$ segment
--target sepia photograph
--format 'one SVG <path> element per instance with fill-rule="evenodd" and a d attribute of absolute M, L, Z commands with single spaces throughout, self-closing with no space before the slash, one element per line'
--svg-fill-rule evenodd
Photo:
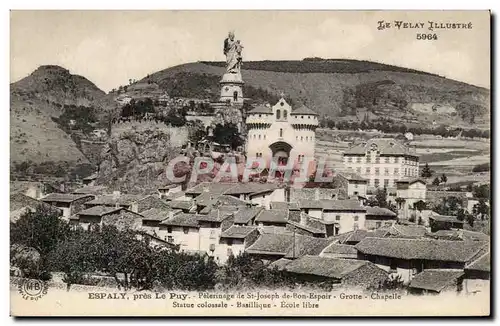
<path fill-rule="evenodd" d="M 10 10 L 10 223 L 10 316 L 229 316 L 266 317 L 347 316 L 491 316 L 491 222 L 491 12 L 487 10 L 394 11 L 178 10 Z"/>

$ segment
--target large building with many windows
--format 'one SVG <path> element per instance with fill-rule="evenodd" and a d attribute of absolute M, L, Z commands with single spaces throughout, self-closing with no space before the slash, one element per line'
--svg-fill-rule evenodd
<path fill-rule="evenodd" d="M 372 188 L 385 187 L 396 187 L 396 181 L 405 178 L 419 177 L 419 158 L 414 149 L 392 138 L 375 138 L 351 147 L 343 154 L 343 163 L 347 171 L 356 173 L 368 180 L 368 186 Z"/>

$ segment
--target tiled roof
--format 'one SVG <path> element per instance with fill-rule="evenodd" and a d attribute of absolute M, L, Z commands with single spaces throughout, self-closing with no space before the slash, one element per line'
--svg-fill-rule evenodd
<path fill-rule="evenodd" d="M 258 229 L 254 226 L 237 226 L 233 225 L 228 229 L 222 232 L 221 236 L 219 237 L 224 238 L 235 238 L 242 239 L 246 238 L 249 234 Z"/>
<path fill-rule="evenodd" d="M 206 214 L 199 214 L 198 217 L 198 221 L 215 222 L 221 222 L 231 215 L 233 214 L 237 211 L 238 207 L 232 206 L 221 206 L 218 208 L 213 208 Z"/>
<path fill-rule="evenodd" d="M 88 185 L 81 188 L 77 189 L 72 192 L 74 194 L 97 194 L 106 191 L 107 187 L 105 186 L 100 185 L 98 186 L 92 186 Z"/>
<path fill-rule="evenodd" d="M 258 222 L 265 222 L 282 223 L 286 223 L 287 221 L 287 215 L 288 211 L 286 210 L 282 210 L 272 209 L 270 210 L 264 210 L 256 217 L 255 221 Z"/>
<path fill-rule="evenodd" d="M 415 288 L 434 291 L 438 292 L 442 291 L 445 287 L 449 286 L 456 285 L 458 279 L 464 275 L 464 272 L 461 270 L 447 269 L 429 269 L 423 271 L 415 276 L 412 280 L 409 285 L 410 288 Z"/>
<path fill-rule="evenodd" d="M 172 208 L 173 209 L 180 209 L 187 210 L 191 209 L 194 205 L 194 202 L 192 201 L 177 200 L 173 200 L 169 202 L 167 202 L 168 206 Z"/>
<path fill-rule="evenodd" d="M 306 274 L 341 279 L 352 272 L 365 265 L 370 263 L 370 262 L 351 259 L 341 259 L 306 255 L 290 262 L 284 266 L 284 269 L 289 272 L 300 274 Z"/>
<path fill-rule="evenodd" d="M 333 243 L 327 247 L 323 250 L 323 253 L 332 254 L 353 255 L 357 255 L 357 251 L 354 246 L 335 243 Z"/>
<path fill-rule="evenodd" d="M 304 105 L 302 105 L 296 109 L 294 109 L 292 110 L 291 115 L 301 115 L 299 114 L 308 115 L 313 115 L 318 116 L 318 114 Z"/>
<path fill-rule="evenodd" d="M 265 192 L 271 192 L 277 189 L 277 185 L 272 183 L 266 183 L 251 182 L 247 183 L 238 183 L 232 188 L 226 191 L 225 194 L 236 195 L 243 194 L 247 194 L 252 195 L 259 194 Z"/>
<path fill-rule="evenodd" d="M 202 193 L 194 199 L 197 205 L 204 206 L 219 204 L 220 205 L 243 206 L 249 205 L 249 202 L 227 195 L 213 195 L 210 193 Z"/>
<path fill-rule="evenodd" d="M 293 234 L 286 233 L 284 234 L 261 234 L 254 244 L 253 244 L 246 249 L 247 252 L 251 254 L 272 254 L 285 256 L 287 253 L 293 241 Z"/>
<path fill-rule="evenodd" d="M 397 214 L 390 210 L 386 208 L 382 208 L 377 206 L 373 207 L 366 207 L 366 215 L 368 219 L 368 216 L 387 216 L 397 218 Z"/>
<path fill-rule="evenodd" d="M 114 213 L 119 211 L 124 208 L 120 208 L 105 206 L 94 206 L 87 209 L 83 210 L 78 213 L 78 215 L 93 216 L 97 216 L 101 217 L 108 214 Z"/>
<path fill-rule="evenodd" d="M 491 266 L 490 257 L 490 253 L 488 250 L 488 252 L 484 254 L 477 259 L 466 265 L 465 270 L 479 271 L 486 272 L 490 272 Z"/>
<path fill-rule="evenodd" d="M 363 254 L 374 255 L 411 260 L 413 259 L 461 262 L 465 263 L 469 261 L 487 244 L 483 242 L 476 242 L 454 241 L 427 239 L 381 238 L 366 237 L 354 247 Z"/>
<path fill-rule="evenodd" d="M 272 109 L 269 105 L 269 107 L 264 105 L 259 105 L 254 108 L 251 110 L 247 112 L 250 114 L 260 113 L 263 114 L 273 114 Z"/>
<path fill-rule="evenodd" d="M 320 209 L 324 210 L 337 211 L 359 211 L 361 212 L 366 211 L 366 207 L 363 207 L 358 200 L 335 200 L 324 199 L 320 200 L 299 200 L 299 207 L 304 208 Z"/>
<path fill-rule="evenodd" d="M 456 228 L 451 230 L 439 230 L 435 232 L 431 233 L 427 233 L 425 236 L 440 239 L 450 239 L 470 241 L 488 241 L 490 240 L 489 236 L 483 233 L 479 232 L 461 229 L 457 230 Z"/>
<path fill-rule="evenodd" d="M 178 226 L 195 227 L 195 228 L 199 227 L 198 220 L 198 216 L 200 215 L 185 213 L 180 213 L 176 215 L 175 215 L 171 218 L 164 220 L 160 223 L 161 225 Z"/>
<path fill-rule="evenodd" d="M 376 150 L 380 152 L 380 155 L 406 155 L 417 156 L 415 150 L 410 148 L 406 146 L 400 142 L 392 138 L 373 138 L 366 142 L 355 145 L 348 149 L 344 154 L 362 155 L 371 150 L 372 146 L 376 146 Z"/>
<path fill-rule="evenodd" d="M 48 208 L 52 208 L 58 210 L 57 208 L 28 196 L 25 195 L 21 193 L 15 193 L 10 195 L 10 210 L 11 212 L 22 208 L 29 207 L 33 209 L 35 209 L 40 205 L 42 205 Z"/>
<path fill-rule="evenodd" d="M 332 243 L 332 240 L 323 238 L 319 238 L 308 236 L 304 236 L 295 234 L 295 236 L 292 235 L 292 240 L 288 249 L 288 251 L 284 257 L 293 259 L 299 257 L 306 255 L 311 255 L 318 256 L 328 245 Z M 295 246 L 294 243 L 294 239 L 295 241 Z"/>
<path fill-rule="evenodd" d="M 393 236 L 401 237 L 416 238 L 423 237 L 425 236 L 427 232 L 427 228 L 421 225 L 410 225 L 398 224 L 394 224 L 393 226 L 389 228 L 389 234 Z"/>
<path fill-rule="evenodd" d="M 237 211 L 234 214 L 234 223 L 247 223 L 258 215 L 263 209 L 263 207 L 239 207 Z"/>
<path fill-rule="evenodd" d="M 93 200 L 86 203 L 86 204 L 91 205 L 100 205 L 113 206 L 117 204 L 120 205 L 130 205 L 148 196 L 143 195 L 125 194 L 116 195 L 110 194 L 106 194 L 108 195 L 103 195 Z"/>
<path fill-rule="evenodd" d="M 213 182 L 215 183 L 207 182 L 202 182 L 193 187 L 189 189 L 187 189 L 185 193 L 191 195 L 197 195 L 201 194 L 205 192 L 210 193 L 214 196 L 223 194 L 225 192 L 236 185 L 236 183 L 221 183 Z"/>
<path fill-rule="evenodd" d="M 174 215 L 178 214 L 182 212 L 181 210 L 155 208 L 151 208 L 140 213 L 143 217 L 143 220 L 160 221 L 164 220 L 169 218 L 170 213 L 174 214 Z"/>
<path fill-rule="evenodd" d="M 61 202 L 70 203 L 77 200 L 84 198 L 90 197 L 94 197 L 93 196 L 86 194 L 68 194 L 56 193 L 52 193 L 41 199 L 41 201 L 48 202 Z"/>

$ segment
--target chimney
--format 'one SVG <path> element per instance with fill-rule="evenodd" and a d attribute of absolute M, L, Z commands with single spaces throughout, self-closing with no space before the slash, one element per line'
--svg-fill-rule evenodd
<path fill-rule="evenodd" d="M 320 193 L 319 188 L 315 188 L 315 200 L 320 200 Z"/>

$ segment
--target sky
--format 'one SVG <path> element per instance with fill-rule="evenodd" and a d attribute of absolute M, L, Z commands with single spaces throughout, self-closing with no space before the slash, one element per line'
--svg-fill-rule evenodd
<path fill-rule="evenodd" d="M 368 60 L 426 71 L 482 87 L 490 88 L 490 29 L 489 12 L 439 11 L 428 12 L 368 11 L 363 12 L 349 11 L 11 11 L 10 34 L 10 81 L 14 82 L 28 75 L 40 65 L 54 64 L 69 69 L 71 73 L 84 76 L 105 91 L 128 83 L 128 79 L 140 79 L 148 74 L 179 64 L 197 61 L 223 61 L 222 44 L 229 30 L 233 30 L 244 46 L 243 58 L 248 61 L 265 60 L 300 60 L 306 57 L 336 58 Z M 438 40 L 417 40 L 417 33 L 428 32 L 429 21 L 471 23 L 472 29 L 433 30 Z M 394 21 L 401 21 L 426 24 L 424 29 L 396 29 Z M 378 30 L 378 21 L 391 22 L 391 29 Z"/>

